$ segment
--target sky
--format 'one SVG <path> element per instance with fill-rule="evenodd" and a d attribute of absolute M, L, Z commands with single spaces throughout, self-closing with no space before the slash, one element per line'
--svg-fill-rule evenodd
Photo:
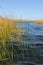
<path fill-rule="evenodd" d="M 26 19 L 30 20 L 43 19 L 43 0 L 0 0 L 0 16 L 7 17 L 15 18 L 20 19 Z"/>

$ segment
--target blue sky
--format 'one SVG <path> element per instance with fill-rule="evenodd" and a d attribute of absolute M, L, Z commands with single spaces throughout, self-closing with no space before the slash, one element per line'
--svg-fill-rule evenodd
<path fill-rule="evenodd" d="M 27 19 L 31 20 L 38 19 L 43 19 L 43 0 L 0 0 L 0 16 L 10 17 L 15 18 Z"/>

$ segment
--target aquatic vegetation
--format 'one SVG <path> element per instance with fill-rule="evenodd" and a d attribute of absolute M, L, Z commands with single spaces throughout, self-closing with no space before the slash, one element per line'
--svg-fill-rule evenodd
<path fill-rule="evenodd" d="M 7 49 L 6 49 L 6 42 L 13 42 L 13 41 L 16 42 L 16 41 L 20 43 L 21 37 L 22 37 L 21 34 L 22 34 L 22 29 L 20 25 L 19 24 L 17 29 L 15 24 L 15 21 L 14 20 L 6 19 L 5 18 L 0 18 L 0 50 L 1 50 L 1 53 L 0 53 L 0 59 L 2 59 L 5 58 L 6 52 L 7 52 Z M 2 47 L 2 50 L 1 50 L 1 47 Z M 1 46 L 1 45 L 3 45 Z M 1 53 L 2 53 L 2 54 Z"/>

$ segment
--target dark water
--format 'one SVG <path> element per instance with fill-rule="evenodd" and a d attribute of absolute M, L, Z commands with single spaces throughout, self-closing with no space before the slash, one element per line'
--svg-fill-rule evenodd
<path fill-rule="evenodd" d="M 4 61 L 5 65 L 43 65 L 43 25 L 36 24 L 31 22 L 25 22 L 21 23 L 16 23 L 16 27 L 18 28 L 19 24 L 21 25 L 22 29 L 22 36 L 20 44 L 17 43 L 19 42 L 12 43 L 15 44 L 19 44 L 17 45 L 16 46 L 16 47 L 13 45 L 14 50 L 13 50 L 12 54 L 13 52 L 13 60 L 11 61 Z M 10 44 L 12 44 L 11 42 Z M 1 63 L 1 62 L 0 61 L 0 63 Z"/>
<path fill-rule="evenodd" d="M 22 65 L 43 65 L 43 25 L 37 24 L 31 22 L 27 23 L 29 22 L 25 23 L 26 22 L 22 23 L 18 23 L 21 24 L 23 31 L 24 35 L 23 33 L 21 43 L 20 49 L 22 53 L 23 50 L 25 52 L 21 54 L 21 57 L 23 57 L 22 61 L 20 60 L 17 62 L 20 63 Z M 24 47 L 27 43 L 27 45 L 24 49 Z M 24 53 L 24 57 L 23 55 Z M 24 46 L 23 47 L 23 45 L 24 45 Z M 26 53 L 26 51 L 27 51 L 27 52 Z"/>

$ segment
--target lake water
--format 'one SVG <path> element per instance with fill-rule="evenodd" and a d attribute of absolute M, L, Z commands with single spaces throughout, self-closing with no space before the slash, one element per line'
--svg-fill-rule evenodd
<path fill-rule="evenodd" d="M 22 56 L 21 57 L 23 56 L 23 60 L 22 61 L 19 60 L 19 61 L 17 62 L 17 64 L 20 63 L 21 65 L 43 65 L 43 24 L 41 25 L 40 24 L 36 24 L 31 22 L 17 23 L 17 24 L 20 24 L 23 30 L 23 36 L 22 35 L 21 46 L 19 46 L 21 51 L 24 51 L 24 57 L 23 54 L 21 54 Z M 23 45 L 26 45 L 27 44 L 27 47 L 26 48 L 23 48 Z M 25 53 L 25 51 L 27 51 L 27 53 Z M 22 46 L 22 47 L 21 46 Z M 27 50 L 28 50 L 28 51 Z"/>

